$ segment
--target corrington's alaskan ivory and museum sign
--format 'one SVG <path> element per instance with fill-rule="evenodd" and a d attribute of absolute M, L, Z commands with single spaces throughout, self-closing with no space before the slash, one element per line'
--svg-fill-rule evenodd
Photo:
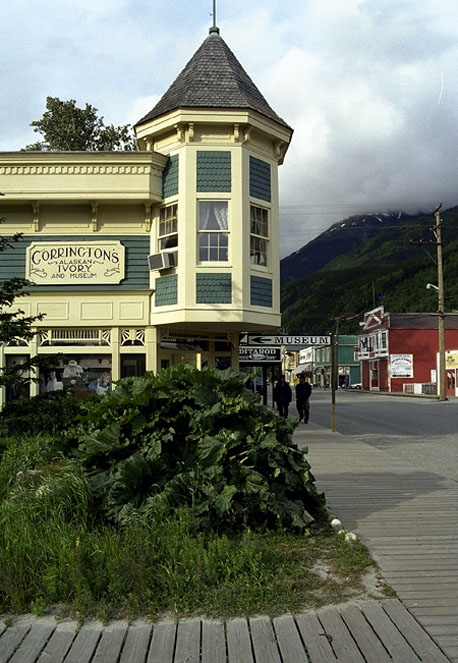
<path fill-rule="evenodd" d="M 68 241 L 70 242 L 33 242 L 26 248 L 26 278 L 37 285 L 73 284 L 77 283 L 94 284 L 118 284 L 124 278 L 125 248 L 119 241 L 83 242 Z"/>

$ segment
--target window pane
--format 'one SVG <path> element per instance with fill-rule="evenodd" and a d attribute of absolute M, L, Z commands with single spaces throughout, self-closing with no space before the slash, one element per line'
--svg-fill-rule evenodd
<path fill-rule="evenodd" d="M 259 265 L 263 266 L 267 266 L 267 254 L 268 244 L 267 240 L 256 237 L 251 236 L 250 241 L 250 260 L 251 264 Z"/>
<path fill-rule="evenodd" d="M 228 261 L 228 234 L 224 232 L 213 231 L 211 232 L 199 232 L 199 238 L 198 242 L 199 248 L 199 261 Z"/>
<path fill-rule="evenodd" d="M 160 250 L 175 248 L 178 246 L 178 235 L 172 235 L 160 240 Z"/>
<path fill-rule="evenodd" d="M 199 206 L 199 230 L 228 230 L 228 204 L 224 201 L 200 201 Z"/>
<path fill-rule="evenodd" d="M 264 237 L 268 237 L 268 211 L 262 208 L 250 206 L 250 232 L 253 234 L 260 235 Z"/>

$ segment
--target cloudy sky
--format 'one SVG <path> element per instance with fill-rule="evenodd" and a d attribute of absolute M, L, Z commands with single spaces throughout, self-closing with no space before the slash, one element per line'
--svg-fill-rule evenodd
<path fill-rule="evenodd" d="M 355 213 L 403 210 L 409 212 L 428 211 L 442 201 L 444 208 L 458 204 L 458 5 L 457 0 L 218 0 L 217 21 L 224 39 L 276 112 L 294 129 L 293 139 L 280 173 L 282 236 L 282 257 L 302 246 L 333 223 Z M 0 151 L 18 150 L 39 138 L 28 125 L 42 117 L 47 95 L 94 105 L 109 124 L 134 123 L 156 103 L 206 37 L 212 21 L 212 0 L 15 0 L 2 5 L 0 128 Z"/>

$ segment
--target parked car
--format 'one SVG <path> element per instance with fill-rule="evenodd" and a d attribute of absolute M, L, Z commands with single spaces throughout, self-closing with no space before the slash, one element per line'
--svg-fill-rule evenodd
<path fill-rule="evenodd" d="M 362 383 L 352 383 L 350 386 L 351 389 L 362 389 Z"/>

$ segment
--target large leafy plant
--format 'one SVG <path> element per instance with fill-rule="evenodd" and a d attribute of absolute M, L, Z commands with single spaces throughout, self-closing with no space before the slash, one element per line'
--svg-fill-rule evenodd
<path fill-rule="evenodd" d="M 324 497 L 318 494 L 304 452 L 291 442 L 295 423 L 282 418 L 259 404 L 259 398 L 245 387 L 245 377 L 232 371 L 199 370 L 187 365 L 178 365 L 154 375 L 148 373 L 141 377 L 122 380 L 114 391 L 99 401 L 85 404 L 86 415 L 78 433 L 78 456 L 89 477 L 99 515 L 121 521 L 149 513 L 170 512 L 184 505 L 188 507 L 194 525 L 199 528 L 238 529 L 244 526 L 275 528 L 284 527 L 305 531 L 312 521 L 324 514 Z"/>

